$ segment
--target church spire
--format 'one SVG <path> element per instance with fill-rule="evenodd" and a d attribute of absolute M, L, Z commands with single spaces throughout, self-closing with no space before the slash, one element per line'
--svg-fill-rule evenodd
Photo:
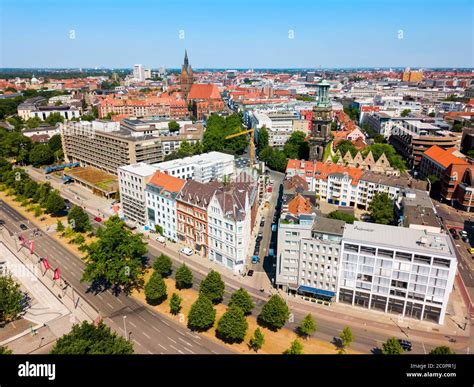
<path fill-rule="evenodd" d="M 187 50 L 185 50 L 184 66 L 187 69 L 189 65 L 188 57 L 187 52 Z"/>

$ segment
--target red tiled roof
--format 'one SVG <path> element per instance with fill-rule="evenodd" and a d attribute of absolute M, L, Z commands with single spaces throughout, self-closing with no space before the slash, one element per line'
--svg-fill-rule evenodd
<path fill-rule="evenodd" d="M 303 195 L 297 194 L 288 204 L 288 212 L 295 215 L 304 214 L 310 214 L 312 209 L 312 206 L 310 201 L 302 196 Z"/>
<path fill-rule="evenodd" d="M 190 90 L 188 95 L 188 99 L 192 100 L 193 99 L 220 99 L 221 97 L 219 90 L 215 84 L 193 84 Z"/>
<path fill-rule="evenodd" d="M 445 150 L 437 145 L 433 145 L 423 153 L 432 160 L 446 168 L 453 164 L 467 165 L 468 163 L 464 160 L 460 158 L 453 155 L 453 149 Z"/>
<path fill-rule="evenodd" d="M 148 184 L 150 184 L 161 188 L 169 192 L 174 192 L 178 193 L 184 185 L 186 181 L 157 170 L 150 180 Z"/>
<path fill-rule="evenodd" d="M 317 179 L 327 180 L 328 176 L 332 174 L 339 173 L 344 174 L 346 173 L 350 175 L 352 179 L 352 185 L 357 185 L 359 180 L 363 174 L 363 170 L 359 168 L 343 166 L 335 164 L 329 163 L 318 162 L 314 163 L 310 161 L 305 161 L 289 159 L 287 166 L 287 173 L 289 169 L 295 169 L 301 172 L 304 172 L 304 176 L 313 177 Z M 301 164 L 304 162 L 304 165 Z"/>

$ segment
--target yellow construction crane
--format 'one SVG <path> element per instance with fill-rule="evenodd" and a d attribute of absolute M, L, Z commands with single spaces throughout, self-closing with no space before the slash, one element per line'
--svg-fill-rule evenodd
<path fill-rule="evenodd" d="M 253 168 L 255 156 L 254 132 L 254 129 L 249 129 L 251 130 L 246 130 L 241 132 L 232 134 L 225 137 L 225 139 L 229 139 L 237 137 L 243 135 L 250 134 L 249 148 L 250 164 L 250 168 Z"/>

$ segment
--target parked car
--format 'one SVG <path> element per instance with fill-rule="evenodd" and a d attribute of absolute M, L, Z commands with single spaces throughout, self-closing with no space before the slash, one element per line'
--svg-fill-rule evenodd
<path fill-rule="evenodd" d="M 473 257 L 474 259 L 474 247 L 470 247 L 468 250 L 468 251 Z"/>
<path fill-rule="evenodd" d="M 462 238 L 463 237 L 467 237 L 468 235 L 466 231 L 464 230 L 460 230 L 459 232 L 459 236 Z"/>
<path fill-rule="evenodd" d="M 257 264 L 260 260 L 259 256 L 258 255 L 254 255 L 253 257 L 252 255 L 252 264 Z"/>
<path fill-rule="evenodd" d="M 254 270 L 250 269 L 247 274 L 249 277 L 253 276 L 254 272 Z"/>
<path fill-rule="evenodd" d="M 398 339 L 400 340 L 398 340 L 400 344 L 404 351 L 411 351 L 412 349 L 412 343 L 410 341 L 406 340 Z"/>
<path fill-rule="evenodd" d="M 28 228 L 25 224 L 21 223 L 19 226 L 21 230 L 27 230 Z"/>
<path fill-rule="evenodd" d="M 256 243 L 260 243 L 263 238 L 264 237 L 260 235 L 260 232 L 256 239 Z"/>
<path fill-rule="evenodd" d="M 99 222 L 103 221 L 102 220 L 102 218 L 98 216 L 96 216 L 95 218 L 94 216 L 94 221 Z"/>
<path fill-rule="evenodd" d="M 186 248 L 182 248 L 178 251 L 181 253 L 185 255 L 190 256 L 193 254 L 193 250 L 189 248 L 188 248 L 184 247 Z"/>
<path fill-rule="evenodd" d="M 262 219 L 260 222 L 260 227 L 264 227 L 265 223 L 266 222 Z"/>
<path fill-rule="evenodd" d="M 456 233 L 457 234 L 452 234 L 453 239 L 458 240 L 460 239 L 460 236 Z"/>
<path fill-rule="evenodd" d="M 449 232 L 453 235 L 457 234 L 456 229 L 452 228 L 448 230 L 450 231 Z"/>
<path fill-rule="evenodd" d="M 158 236 L 156 240 L 160 243 L 164 244 L 166 241 L 165 237 L 164 237 L 160 235 L 161 236 Z"/>
<path fill-rule="evenodd" d="M 461 238 L 463 242 L 468 243 L 469 243 L 469 240 L 467 236 L 462 236 L 462 238 Z"/>

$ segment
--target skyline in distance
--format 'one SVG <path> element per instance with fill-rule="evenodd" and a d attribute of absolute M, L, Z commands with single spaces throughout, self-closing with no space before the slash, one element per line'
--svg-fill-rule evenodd
<path fill-rule="evenodd" d="M 361 0 L 307 1 L 291 2 L 262 0 L 255 4 L 248 0 L 233 4 L 209 0 L 197 3 L 183 0 L 151 2 L 147 1 L 77 0 L 64 1 L 50 0 L 40 2 L 29 0 L 20 1 L 4 0 L 1 6 L 2 28 L 0 42 L 0 68 L 129 68 L 139 62 L 145 67 L 180 68 L 186 48 L 193 68 L 318 68 L 409 67 L 416 68 L 457 67 L 474 68 L 474 29 L 472 17 L 473 6 L 468 0 L 433 1 L 428 5 L 422 1 L 388 1 Z"/>

